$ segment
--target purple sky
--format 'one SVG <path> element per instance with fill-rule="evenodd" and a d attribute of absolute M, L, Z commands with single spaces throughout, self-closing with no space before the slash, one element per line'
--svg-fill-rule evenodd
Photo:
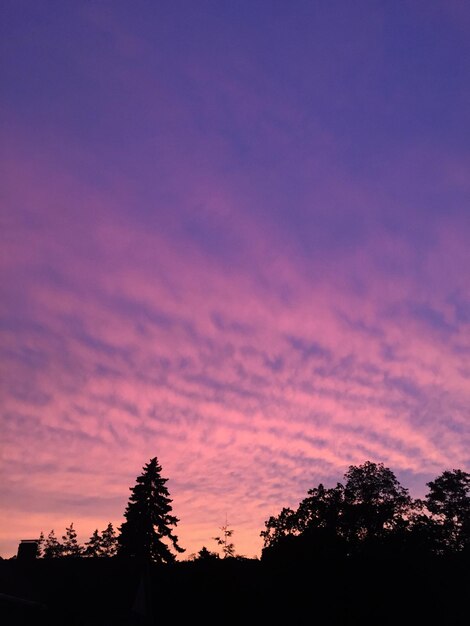
<path fill-rule="evenodd" d="M 129 491 L 144 463 L 156 455 L 163 466 L 177 516 L 180 541 L 190 554 L 205 545 L 211 548 L 227 513 L 238 554 L 259 555 L 264 520 L 285 506 L 295 506 L 317 482 L 336 483 L 351 464 L 383 461 L 416 496 L 424 494 L 426 482 L 448 468 L 470 469 L 470 5 L 456 1 L 189 1 L 76 2 L 3 0 L 0 13 L 1 79 L 1 502 L 0 555 L 15 554 L 18 541 L 54 529 L 59 536 L 72 520 L 82 540 L 109 522 L 120 524 Z"/>

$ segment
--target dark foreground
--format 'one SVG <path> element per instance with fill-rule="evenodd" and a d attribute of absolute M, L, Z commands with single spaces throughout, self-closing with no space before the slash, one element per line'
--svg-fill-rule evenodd
<path fill-rule="evenodd" d="M 115 559 L 72 559 L 38 560 L 28 563 L 14 560 L 0 561 L 0 619 L 2 624 L 14 626 L 42 624 L 56 626 L 156 625 L 165 623 L 190 624 L 197 620 L 205 624 L 300 624 L 373 626 L 438 623 L 448 626 L 470 624 L 470 592 L 469 559 L 454 557 L 425 559 L 419 562 L 402 560 L 348 560 L 312 563 L 309 567 L 295 565 L 276 566 L 253 560 L 230 559 L 211 562 L 185 562 L 169 566 L 141 566 L 134 562 Z"/>

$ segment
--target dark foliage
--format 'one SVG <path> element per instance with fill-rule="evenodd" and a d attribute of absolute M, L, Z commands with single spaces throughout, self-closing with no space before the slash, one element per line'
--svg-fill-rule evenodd
<path fill-rule="evenodd" d="M 117 536 L 111 521 L 100 535 L 98 528 L 94 531 L 88 542 L 86 542 L 84 552 L 83 550 L 83 555 L 87 557 L 100 558 L 107 557 L 105 558 L 114 557 L 117 553 Z"/>
<path fill-rule="evenodd" d="M 72 522 L 69 527 L 66 528 L 66 534 L 62 538 L 63 542 L 62 547 L 61 556 L 66 557 L 78 557 L 82 555 L 83 551 L 82 547 L 78 544 L 77 535 Z"/>
<path fill-rule="evenodd" d="M 443 473 L 433 481 L 427 484 L 430 490 L 426 497 L 426 506 L 438 523 L 440 532 L 439 539 L 441 551 L 445 553 L 463 550 L 470 550 L 470 474 L 461 470 L 444 471 Z"/>
<path fill-rule="evenodd" d="M 205 562 L 214 560 L 218 560 L 220 558 L 219 555 L 215 552 L 209 551 L 204 545 L 198 553 L 195 560 L 205 561 Z"/>
<path fill-rule="evenodd" d="M 95 530 L 89 540 L 85 543 L 85 547 L 83 553 L 84 557 L 91 557 L 93 558 L 100 557 L 102 552 L 101 543 L 101 536 L 97 528 Z"/>
<path fill-rule="evenodd" d="M 52 529 L 44 541 L 43 553 L 43 557 L 47 559 L 61 557 L 63 553 L 63 547 L 58 540 L 55 535 L 54 529 Z"/>
<path fill-rule="evenodd" d="M 380 463 L 376 464 L 368 461 L 359 466 L 351 466 L 345 474 L 345 484 L 338 483 L 336 487 L 328 489 L 321 485 L 308 491 L 308 497 L 301 501 L 296 511 L 285 507 L 277 517 L 269 517 L 261 534 L 264 539 L 263 559 L 270 561 L 277 560 L 308 561 L 324 557 L 335 558 L 358 555 L 375 557 L 380 556 L 417 556 L 458 552 L 469 549 L 470 512 L 470 475 L 458 470 L 444 473 L 429 484 L 430 490 L 425 502 L 411 499 L 406 488 L 401 486 L 392 471 Z"/>
<path fill-rule="evenodd" d="M 118 539 L 114 528 L 112 523 L 110 522 L 105 529 L 101 532 L 101 552 L 100 556 L 105 557 L 114 557 L 117 553 L 118 543 Z"/>
<path fill-rule="evenodd" d="M 144 466 L 143 472 L 137 479 L 136 485 L 130 489 L 132 493 L 124 515 L 126 520 L 121 526 L 118 541 L 118 555 L 124 557 L 135 557 L 140 560 L 158 563 L 171 563 L 175 561 L 175 555 L 172 551 L 171 547 L 178 553 L 185 552 L 178 544 L 178 538 L 172 531 L 172 527 L 177 525 L 178 518 L 171 514 L 172 508 L 168 490 L 165 483 L 168 479 L 162 478 L 160 473 L 162 469 L 156 457 Z"/>
<path fill-rule="evenodd" d="M 234 533 L 234 529 L 230 529 L 228 522 L 226 521 L 225 525 L 219 528 L 222 532 L 222 534 L 213 538 L 217 543 L 221 547 L 224 559 L 225 558 L 235 557 L 235 546 L 231 539 Z"/>
<path fill-rule="evenodd" d="M 470 585 L 469 517 L 470 475 L 460 470 L 447 471 L 428 484 L 429 492 L 424 500 L 412 500 L 388 467 L 369 462 L 348 469 L 343 483 L 327 489 L 321 484 L 309 491 L 296 510 L 286 508 L 268 520 L 262 534 L 265 544 L 261 561 L 228 555 L 223 559 L 203 546 L 194 560 L 177 563 L 168 543 L 178 552 L 182 551 L 172 530 L 178 521 L 171 513 L 171 502 L 157 459 L 150 460 L 133 488 L 119 539 L 120 558 L 55 558 L 63 556 L 79 556 L 81 552 L 72 523 L 60 543 L 52 530 L 40 543 L 45 558 L 0 560 L 0 613 L 5 623 L 20 625 L 40 624 L 73 626 L 159 624 L 164 622 L 218 624 L 223 620 L 233 623 L 314 623 L 350 626 L 435 623 L 457 626 L 468 623 L 468 589 Z M 110 523 L 101 534 L 96 530 L 86 545 L 85 556 L 113 556 L 116 544 L 115 530 Z M 226 523 L 218 540 L 221 546 L 230 545 L 231 532 Z"/>

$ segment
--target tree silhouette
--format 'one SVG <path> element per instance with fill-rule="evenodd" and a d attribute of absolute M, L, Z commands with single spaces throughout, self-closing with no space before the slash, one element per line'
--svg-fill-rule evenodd
<path fill-rule="evenodd" d="M 214 537 L 214 539 L 222 548 L 224 558 L 233 557 L 235 556 L 235 547 L 233 542 L 229 541 L 234 534 L 234 530 L 229 528 L 229 525 L 226 519 L 226 523 L 220 529 L 223 535 Z"/>
<path fill-rule="evenodd" d="M 327 489 L 320 482 L 319 487 L 308 490 L 308 497 L 301 502 L 296 513 L 298 532 L 315 529 L 322 529 L 334 532 L 339 534 L 341 531 L 341 526 L 344 504 L 344 488 L 342 484 L 338 483 L 336 487 Z"/>
<path fill-rule="evenodd" d="M 217 560 L 219 559 L 219 555 L 215 552 L 209 551 L 207 547 L 203 546 L 199 551 L 197 555 L 195 560 L 202 561 L 212 561 Z"/>
<path fill-rule="evenodd" d="M 377 464 L 369 461 L 359 466 L 351 466 L 345 475 L 343 526 L 349 542 L 361 543 L 366 542 L 376 542 L 385 538 L 393 532 L 401 532 L 408 523 L 406 517 L 412 507 L 412 501 L 406 488 L 402 487 L 392 471 L 381 463 Z"/>
<path fill-rule="evenodd" d="M 43 531 L 41 531 L 40 534 L 38 541 L 37 558 L 42 558 L 44 554 L 44 547 L 45 539 Z"/>
<path fill-rule="evenodd" d="M 461 470 L 445 471 L 433 481 L 426 483 L 430 490 L 426 497 L 426 506 L 439 524 L 441 532 L 441 551 L 459 551 L 470 548 L 470 474 Z"/>
<path fill-rule="evenodd" d="M 63 543 L 62 546 L 62 552 L 61 556 L 68 557 L 77 557 L 81 556 L 83 551 L 77 540 L 77 534 L 73 526 L 72 522 L 69 527 L 66 528 L 66 534 L 62 536 Z"/>
<path fill-rule="evenodd" d="M 162 469 L 156 457 L 143 467 L 143 472 L 137 479 L 136 485 L 130 488 L 132 493 L 124 514 L 126 521 L 121 525 L 118 540 L 118 555 L 123 556 L 128 556 L 158 563 L 169 563 L 174 562 L 175 556 L 165 541 L 169 541 L 176 552 L 180 553 L 185 551 L 178 544 L 178 538 L 173 533 L 171 527 L 178 525 L 178 518 L 170 514 L 172 510 L 168 489 L 165 484 L 168 479 L 162 478 L 160 473 Z"/>
<path fill-rule="evenodd" d="M 299 534 L 300 530 L 299 529 L 297 512 L 285 507 L 277 517 L 271 516 L 265 523 L 266 529 L 259 534 L 263 538 L 265 547 L 273 545 L 279 542 L 283 538 L 287 536 Z"/>
<path fill-rule="evenodd" d="M 276 553 L 285 557 L 291 555 L 301 555 L 305 558 L 338 556 L 346 554 L 383 551 L 399 543 L 421 545 L 431 537 L 433 528 L 427 522 L 426 516 L 421 514 L 405 488 L 401 486 L 392 471 L 383 465 L 367 461 L 362 465 L 349 467 L 345 475 L 345 487 L 340 482 L 333 488 L 325 488 L 322 484 L 308 491 L 308 497 L 301 501 L 297 510 L 284 507 L 278 517 L 269 517 L 261 534 L 264 539 L 264 555 Z M 409 534 L 415 521 L 414 535 Z"/>
<path fill-rule="evenodd" d="M 85 547 L 83 555 L 87 557 L 100 557 L 102 554 L 102 550 L 101 537 L 98 529 L 95 529 L 92 535 L 89 540 L 85 543 Z"/>
<path fill-rule="evenodd" d="M 45 540 L 44 543 L 43 557 L 47 559 L 52 558 L 57 558 L 62 556 L 63 551 L 63 547 L 58 540 L 55 535 L 54 529 L 52 529 Z"/>
<path fill-rule="evenodd" d="M 285 556 L 302 554 L 304 558 L 322 557 L 338 555 L 346 552 L 343 535 L 342 520 L 344 509 L 344 487 L 339 482 L 335 488 L 327 489 L 322 484 L 308 491 L 308 497 L 301 501 L 296 512 L 289 508 L 283 508 L 278 518 L 272 517 L 266 522 L 266 530 L 261 532 L 265 548 L 276 548 L 277 553 Z"/>
<path fill-rule="evenodd" d="M 115 530 L 111 522 L 107 526 L 101 533 L 96 528 L 86 545 L 83 555 L 89 557 L 114 557 L 117 552 L 117 542 L 118 542 Z"/>
<path fill-rule="evenodd" d="M 116 555 L 117 551 L 117 536 L 112 523 L 110 522 L 105 529 L 101 532 L 101 556 L 112 557 Z"/>

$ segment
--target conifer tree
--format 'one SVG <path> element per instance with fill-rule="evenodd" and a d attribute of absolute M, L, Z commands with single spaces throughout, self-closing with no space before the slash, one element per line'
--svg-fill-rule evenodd
<path fill-rule="evenodd" d="M 115 530 L 111 521 L 106 528 L 102 531 L 101 536 L 101 555 L 107 557 L 112 557 L 116 555 L 117 551 L 117 538 Z"/>
<path fill-rule="evenodd" d="M 63 543 L 62 552 L 62 556 L 69 557 L 77 557 L 81 556 L 82 552 L 82 548 L 79 544 L 77 538 L 77 534 L 73 526 L 72 522 L 69 527 L 66 528 L 66 534 L 62 536 Z"/>
<path fill-rule="evenodd" d="M 89 540 L 85 544 L 85 549 L 83 554 L 88 557 L 112 557 L 116 555 L 117 551 L 117 539 L 116 532 L 111 521 L 101 533 L 96 528 Z"/>
<path fill-rule="evenodd" d="M 143 467 L 143 472 L 137 479 L 136 486 L 129 488 L 132 492 L 124 514 L 126 521 L 120 526 L 120 535 L 118 539 L 118 555 L 136 557 L 142 560 L 160 563 L 173 563 L 176 557 L 171 548 L 180 553 L 185 551 L 178 544 L 178 538 L 173 533 L 171 527 L 176 526 L 179 520 L 171 514 L 172 508 L 168 490 L 165 484 L 168 479 L 160 477 L 161 468 L 156 457 Z"/>
<path fill-rule="evenodd" d="M 44 547 L 45 539 L 43 531 L 41 531 L 38 541 L 37 556 L 38 558 L 42 558 L 44 554 Z"/>
<path fill-rule="evenodd" d="M 52 529 L 45 540 L 44 544 L 43 557 L 46 558 L 57 558 L 62 556 L 63 548 L 62 544 L 58 540 L 55 535 L 54 529 Z"/>
<path fill-rule="evenodd" d="M 210 551 L 207 547 L 203 546 L 196 556 L 195 555 L 195 560 L 208 562 L 209 561 L 219 560 L 219 555 L 215 552 Z"/>
<path fill-rule="evenodd" d="M 102 555 L 102 540 L 98 530 L 96 528 L 89 540 L 85 544 L 85 548 L 83 554 L 87 557 L 98 557 Z"/>

